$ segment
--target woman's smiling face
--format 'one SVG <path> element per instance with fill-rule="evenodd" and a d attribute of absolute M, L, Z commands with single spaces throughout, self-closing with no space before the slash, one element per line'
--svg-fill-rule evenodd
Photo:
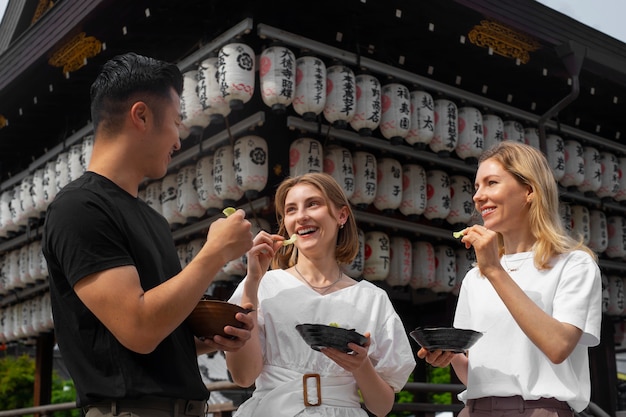
<path fill-rule="evenodd" d="M 501 164 L 494 159 L 487 159 L 479 165 L 476 176 L 474 200 L 475 206 L 483 218 L 484 224 L 487 228 L 504 234 L 522 228 L 528 229 L 528 202 L 531 195 L 531 188 L 517 180 L 515 176 L 505 170 Z"/>

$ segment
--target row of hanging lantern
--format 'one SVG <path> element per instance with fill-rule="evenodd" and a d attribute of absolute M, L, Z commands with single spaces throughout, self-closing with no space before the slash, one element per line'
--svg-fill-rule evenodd
<path fill-rule="evenodd" d="M 214 153 L 200 157 L 197 161 L 186 164 L 163 178 L 150 183 L 140 190 L 140 196 L 148 204 L 164 216 L 172 227 L 176 228 L 210 214 L 216 213 L 226 206 L 233 206 L 238 201 L 245 197 L 253 199 L 265 188 L 268 180 L 268 149 L 266 140 L 256 135 L 248 135 L 235 140 L 234 145 L 227 144 L 216 149 Z"/>
<path fill-rule="evenodd" d="M 41 241 L 37 240 L 6 252 L 0 256 L 0 296 L 8 293 L 14 290 L 28 287 L 45 280 L 48 274 L 47 265 L 41 249 Z"/>
<path fill-rule="evenodd" d="M 32 338 L 42 333 L 46 333 L 53 330 L 53 323 L 50 293 L 48 292 L 42 294 L 15 304 L 4 306 L 0 308 L 0 342 L 5 343 Z"/>
<path fill-rule="evenodd" d="M 59 153 L 56 158 L 48 161 L 42 166 L 27 175 L 16 185 L 3 191 L 0 195 L 0 238 L 7 238 L 24 231 L 32 219 L 38 219 L 42 217 L 48 205 L 53 199 L 61 188 L 84 173 L 88 165 L 93 147 L 93 135 L 87 135 L 79 142 L 73 145 L 68 149 Z"/>

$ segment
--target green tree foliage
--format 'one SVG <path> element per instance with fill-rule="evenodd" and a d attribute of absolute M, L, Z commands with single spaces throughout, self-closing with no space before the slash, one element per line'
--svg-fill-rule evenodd
<path fill-rule="evenodd" d="M 449 384 L 451 381 L 450 366 L 442 368 L 428 366 L 428 378 L 430 383 L 439 384 Z M 448 393 L 433 393 L 429 394 L 430 402 L 437 404 L 451 404 L 452 398 L 451 393 L 447 392 Z"/>

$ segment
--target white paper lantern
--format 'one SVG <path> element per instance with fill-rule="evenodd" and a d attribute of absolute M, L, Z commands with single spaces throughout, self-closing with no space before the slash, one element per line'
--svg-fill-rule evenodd
<path fill-rule="evenodd" d="M 272 46 L 263 50 L 260 57 L 259 72 L 261 94 L 263 102 L 275 112 L 284 113 L 287 107 L 292 103 L 295 96 L 296 72 L 296 58 L 292 51 L 285 47 L 281 46 Z"/>
<path fill-rule="evenodd" d="M 44 182 L 45 180 L 45 168 L 40 166 L 33 174 L 33 184 L 32 188 L 34 208 L 35 213 L 37 213 L 34 217 L 40 217 L 46 212 L 47 204 L 45 198 Z"/>
<path fill-rule="evenodd" d="M 434 170 L 427 170 L 427 205 L 423 215 L 429 220 L 444 219 L 450 214 L 450 202 L 451 198 L 450 179 L 449 175 L 443 170 L 434 169 Z"/>
<path fill-rule="evenodd" d="M 412 289 L 427 288 L 431 288 L 435 285 L 436 273 L 436 259 L 434 246 L 430 242 L 424 241 L 417 241 L 412 243 L 412 274 L 409 284 Z"/>
<path fill-rule="evenodd" d="M 382 88 L 378 79 L 370 74 L 360 74 L 356 76 L 356 106 L 355 113 L 350 122 L 350 126 L 362 136 L 371 136 L 373 131 L 378 128 L 381 122 L 382 102 Z"/>
<path fill-rule="evenodd" d="M 224 46 L 219 50 L 218 57 L 218 80 L 221 93 L 232 109 L 242 109 L 244 104 L 248 102 L 253 95 L 255 86 L 255 55 L 253 49 L 248 45 L 241 43 L 232 43 Z"/>
<path fill-rule="evenodd" d="M 483 130 L 484 146 L 484 150 L 487 150 L 491 148 L 502 141 L 504 137 L 504 123 L 501 117 L 494 114 L 488 113 L 483 115 Z"/>
<path fill-rule="evenodd" d="M 327 90 L 327 94 L 325 106 L 323 112 L 327 121 L 337 128 L 341 129 L 345 129 L 354 116 L 356 111 L 356 78 L 352 70 L 344 65 L 334 65 L 327 68 L 327 80 L 326 84 Z"/>
<path fill-rule="evenodd" d="M 177 203 L 180 214 L 186 218 L 185 223 L 193 222 L 205 214 L 205 210 L 199 202 L 198 194 L 196 188 L 196 171 L 195 164 L 193 163 L 180 168 L 177 173 Z"/>
<path fill-rule="evenodd" d="M 83 137 L 81 144 L 81 160 L 83 167 L 84 172 L 88 169 L 92 154 L 93 150 L 94 140 L 94 134 L 90 134 Z"/>
<path fill-rule="evenodd" d="M 594 147 L 588 146 L 583 146 L 584 174 L 584 181 L 578 186 L 578 190 L 585 193 L 595 194 L 602 184 L 602 168 L 600 152 Z"/>
<path fill-rule="evenodd" d="M 44 327 L 49 330 L 52 330 L 54 324 L 53 320 L 53 316 L 51 304 L 50 292 L 49 291 L 43 294 L 42 301 L 42 312 L 43 316 L 42 321 L 44 323 Z"/>
<path fill-rule="evenodd" d="M 452 247 L 445 245 L 436 245 L 435 248 L 436 266 L 435 279 L 435 284 L 432 288 L 433 292 L 442 293 L 451 292 L 456 284 L 456 257 L 454 249 Z"/>
<path fill-rule="evenodd" d="M 23 287 L 33 284 L 30 273 L 29 268 L 29 261 L 28 263 L 29 252 L 28 245 L 22 245 L 18 251 L 18 266 L 19 280 L 22 284 Z"/>
<path fill-rule="evenodd" d="M 156 211 L 161 214 L 163 213 L 162 209 L 161 196 L 162 180 L 158 180 L 152 182 L 146 186 L 145 198 L 145 202 Z"/>
<path fill-rule="evenodd" d="M 214 184 L 214 159 L 213 155 L 208 155 L 198 159 L 196 166 L 196 185 L 198 196 L 198 201 L 207 213 L 212 214 L 219 212 L 224 207 L 223 200 L 217 196 Z"/>
<path fill-rule="evenodd" d="M 458 138 L 458 112 L 456 104 L 450 100 L 444 99 L 435 99 L 435 126 L 433 139 L 429 142 L 429 146 L 432 151 L 441 155 L 447 155 L 456 149 Z"/>
<path fill-rule="evenodd" d="M 311 56 L 304 56 L 296 59 L 296 85 L 295 96 L 292 105 L 297 114 L 301 115 L 305 121 L 314 121 L 316 118 L 324 109 L 326 101 L 326 86 L 327 72 L 325 64 L 321 59 Z"/>
<path fill-rule="evenodd" d="M 602 286 L 602 313 L 605 314 L 607 313 L 609 307 L 610 301 L 609 287 L 609 283 L 608 276 L 604 273 L 601 274 Z"/>
<path fill-rule="evenodd" d="M 239 189 L 243 191 L 246 196 L 251 199 L 257 198 L 259 194 L 266 186 L 268 179 L 268 149 L 266 140 L 256 135 L 247 135 L 236 140 L 234 146 L 234 167 L 237 185 Z"/>
<path fill-rule="evenodd" d="M 83 174 L 85 170 L 82 161 L 82 143 L 78 143 L 71 146 L 69 150 L 68 161 L 69 176 L 69 180 L 72 181 L 78 178 Z"/>
<path fill-rule="evenodd" d="M 410 281 L 412 273 L 412 246 L 411 242 L 408 238 L 399 236 L 392 236 L 390 244 L 390 268 L 389 273 L 385 281 L 389 286 L 406 286 Z"/>
<path fill-rule="evenodd" d="M 483 135 L 483 121 L 481 112 L 477 109 L 469 106 L 465 106 L 458 109 L 458 128 L 459 132 L 458 141 L 455 152 L 460 158 L 470 163 L 476 163 L 478 159 L 483 151 L 484 140 Z"/>
<path fill-rule="evenodd" d="M 65 151 L 58 154 L 58 155 L 55 161 L 55 177 L 57 192 L 70 182 L 69 163 L 69 152 Z"/>
<path fill-rule="evenodd" d="M 324 152 L 321 142 L 312 138 L 298 138 L 290 145 L 289 156 L 290 176 L 293 177 L 312 172 L 323 172 L 323 164 Z"/>
<path fill-rule="evenodd" d="M 352 155 L 350 151 L 345 147 L 333 144 L 325 147 L 324 150 L 323 171 L 333 177 L 342 188 L 348 200 L 352 197 L 355 188 Z"/>
<path fill-rule="evenodd" d="M 44 174 L 44 199 L 47 207 L 50 203 L 55 197 L 57 193 L 56 178 L 56 160 L 48 160 L 44 166 L 45 173 Z"/>
<path fill-rule="evenodd" d="M 573 140 L 566 140 L 564 143 L 564 153 L 565 157 L 564 174 L 559 183 L 565 187 L 577 187 L 585 180 L 583 148 L 579 141 Z"/>
<path fill-rule="evenodd" d="M 362 229 L 358 228 L 357 230 L 358 236 L 358 242 L 359 248 L 356 256 L 353 261 L 349 264 L 342 264 L 341 267 L 342 271 L 351 278 L 356 279 L 362 276 L 363 272 L 364 265 L 365 259 L 365 235 Z"/>
<path fill-rule="evenodd" d="M 230 145 L 226 145 L 218 148 L 213 156 L 214 187 L 217 197 L 221 199 L 226 206 L 234 206 L 236 202 L 242 198 L 244 194 L 237 184 L 234 167 L 234 147 Z"/>
<path fill-rule="evenodd" d="M 524 141 L 526 144 L 531 146 L 537 149 L 541 150 L 540 141 L 539 130 L 536 128 L 532 127 L 528 127 L 524 129 Z"/>
<path fill-rule="evenodd" d="M 224 122 L 224 118 L 228 116 L 231 111 L 231 107 L 222 94 L 218 78 L 219 70 L 218 57 L 209 57 L 201 62 L 198 68 L 198 80 L 197 89 L 200 103 L 203 109 L 203 112 L 209 115 L 210 123 L 220 124 Z"/>
<path fill-rule="evenodd" d="M 354 182 L 355 186 L 353 194 L 349 201 L 358 208 L 365 209 L 369 205 L 373 203 L 377 193 L 377 164 L 376 157 L 372 153 L 365 151 L 357 151 L 352 154 L 354 177 Z"/>
<path fill-rule="evenodd" d="M 589 209 L 585 206 L 577 204 L 573 204 L 571 207 L 572 235 L 576 239 L 582 238 L 584 244 L 588 244 L 590 237 L 590 218 Z"/>
<path fill-rule="evenodd" d="M 210 124 L 210 115 L 204 112 L 198 92 L 198 72 L 197 68 L 183 73 L 183 90 L 180 99 L 181 122 L 193 133 L 198 135 Z"/>
<path fill-rule="evenodd" d="M 2 235 L 6 236 L 10 236 L 19 230 L 19 226 L 14 223 L 14 218 L 12 212 L 12 203 L 14 200 L 15 188 L 8 188 L 3 191 L 0 195 L 0 218 L 2 221 Z"/>
<path fill-rule="evenodd" d="M 626 201 L 626 157 L 618 157 L 618 168 L 619 184 L 618 189 L 614 197 L 615 200 L 619 202 Z"/>
<path fill-rule="evenodd" d="M 602 210 L 592 209 L 590 210 L 590 237 L 588 245 L 591 249 L 597 253 L 602 253 L 608 248 L 608 232 L 607 219 L 605 214 Z"/>
<path fill-rule="evenodd" d="M 35 206 L 34 183 L 34 174 L 27 174 L 20 182 L 20 186 L 19 195 L 21 207 L 23 215 L 27 220 L 27 223 L 31 219 L 38 219 L 40 214 L 39 210 L 37 210 Z"/>
<path fill-rule="evenodd" d="M 451 291 L 454 295 L 458 296 L 460 291 L 461 284 L 467 273 L 475 266 L 476 262 L 476 256 L 474 251 L 466 249 L 463 247 L 455 249 L 456 275 L 456 280 L 455 285 Z"/>
<path fill-rule="evenodd" d="M 43 256 L 42 249 L 42 244 L 40 240 L 35 240 L 28 245 L 28 272 L 33 282 L 37 282 L 46 279 L 46 271 L 42 269 L 42 260 Z"/>
<path fill-rule="evenodd" d="M 167 175 L 162 179 L 161 190 L 161 195 L 160 199 L 162 207 L 162 215 L 166 218 L 172 229 L 176 229 L 186 223 L 186 217 L 181 212 L 178 205 L 178 184 L 177 173 L 172 173 Z"/>
<path fill-rule="evenodd" d="M 503 133 L 504 131 L 503 138 L 504 140 L 513 141 L 523 143 L 525 142 L 525 134 L 523 125 L 520 122 L 512 120 L 507 120 L 503 122 Z"/>
<path fill-rule="evenodd" d="M 475 209 L 473 199 L 473 186 L 472 182 L 468 177 L 461 175 L 450 175 L 450 211 L 446 219 L 447 222 L 453 225 L 459 225 L 468 224 L 471 220 Z"/>
<path fill-rule="evenodd" d="M 572 235 L 572 225 L 571 204 L 564 202 L 559 202 L 559 213 L 562 224 L 565 230 L 568 234 Z"/>
<path fill-rule="evenodd" d="M 19 249 L 14 249 L 9 251 L 8 256 L 9 267 L 8 268 L 8 283 L 7 287 L 10 291 L 16 288 L 22 288 L 23 284 L 20 279 L 19 268 Z"/>
<path fill-rule="evenodd" d="M 426 207 L 427 199 L 427 184 L 426 171 L 421 165 L 413 164 L 404 164 L 402 168 L 403 172 L 402 199 L 399 209 L 400 212 L 411 219 L 423 214 Z"/>
<path fill-rule="evenodd" d="M 13 197 L 11 201 L 11 213 L 13 222 L 20 230 L 24 230 L 28 224 L 28 219 L 25 214 L 21 194 L 21 184 L 19 183 L 13 187 L 14 189 Z"/>
<path fill-rule="evenodd" d="M 377 161 L 377 180 L 376 195 L 373 203 L 376 209 L 385 213 L 390 214 L 394 212 L 400 205 L 402 201 L 402 193 L 403 183 L 402 166 L 400 162 L 393 158 L 379 158 Z"/>
<path fill-rule="evenodd" d="M 607 216 L 608 244 L 607 249 L 603 252 L 610 258 L 623 258 L 626 254 L 626 218 L 619 216 Z"/>
<path fill-rule="evenodd" d="M 560 136 L 553 134 L 546 135 L 546 157 L 554 175 L 556 181 L 560 181 L 564 175 L 565 171 L 565 144 L 563 140 Z"/>
<path fill-rule="evenodd" d="M 363 278 L 369 281 L 382 281 L 386 279 L 389 274 L 390 266 L 390 241 L 389 237 L 385 232 L 379 231 L 370 231 L 365 233 L 365 259 L 363 273 Z"/>
<path fill-rule="evenodd" d="M 405 138 L 408 134 L 411 126 L 410 94 L 407 87 L 398 83 L 392 83 L 382 86 L 382 113 L 380 126 L 380 130 L 382 134 L 386 139 L 390 140 L 391 144 L 398 145 L 403 143 Z"/>
<path fill-rule="evenodd" d="M 619 179 L 619 162 L 617 156 L 613 153 L 604 151 L 600 152 L 602 169 L 601 184 L 600 188 L 596 192 L 597 196 L 603 199 L 608 199 L 614 197 L 617 193 L 620 184 Z"/>
<path fill-rule="evenodd" d="M 418 149 L 424 149 L 434 137 L 435 119 L 434 110 L 435 108 L 434 101 L 431 95 L 427 92 L 419 90 L 410 91 L 410 100 L 411 112 L 410 129 L 405 139 L 407 143 Z"/>
<path fill-rule="evenodd" d="M 608 276 L 609 286 L 609 303 L 607 311 L 607 315 L 612 316 L 617 316 L 622 315 L 624 310 L 625 306 L 624 283 L 621 277 L 615 276 Z"/>

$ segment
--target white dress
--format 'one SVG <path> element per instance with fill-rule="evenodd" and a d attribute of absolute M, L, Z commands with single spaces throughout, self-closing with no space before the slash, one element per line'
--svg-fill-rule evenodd
<path fill-rule="evenodd" d="M 367 413 L 361 408 L 355 380 L 352 375 L 319 352 L 307 345 L 296 329 L 296 325 L 305 323 L 324 324 L 336 323 L 341 327 L 354 329 L 360 333 L 371 332 L 371 342 L 368 353 L 377 372 L 397 392 L 402 389 L 415 366 L 414 354 L 407 336 L 407 332 L 392 305 L 385 291 L 367 281 L 361 281 L 354 285 L 325 295 L 321 295 L 284 270 L 273 270 L 266 273 L 259 286 L 258 322 L 265 366 L 255 383 L 255 390 L 251 398 L 244 402 L 235 413 L 236 417 L 322 416 L 335 417 L 366 417 Z M 322 405 L 304 407 L 303 374 L 319 374 L 321 382 L 321 393 Z M 309 402 L 317 403 L 316 382 L 312 379 L 307 379 Z M 243 280 L 228 301 L 240 304 L 243 288 Z"/>

